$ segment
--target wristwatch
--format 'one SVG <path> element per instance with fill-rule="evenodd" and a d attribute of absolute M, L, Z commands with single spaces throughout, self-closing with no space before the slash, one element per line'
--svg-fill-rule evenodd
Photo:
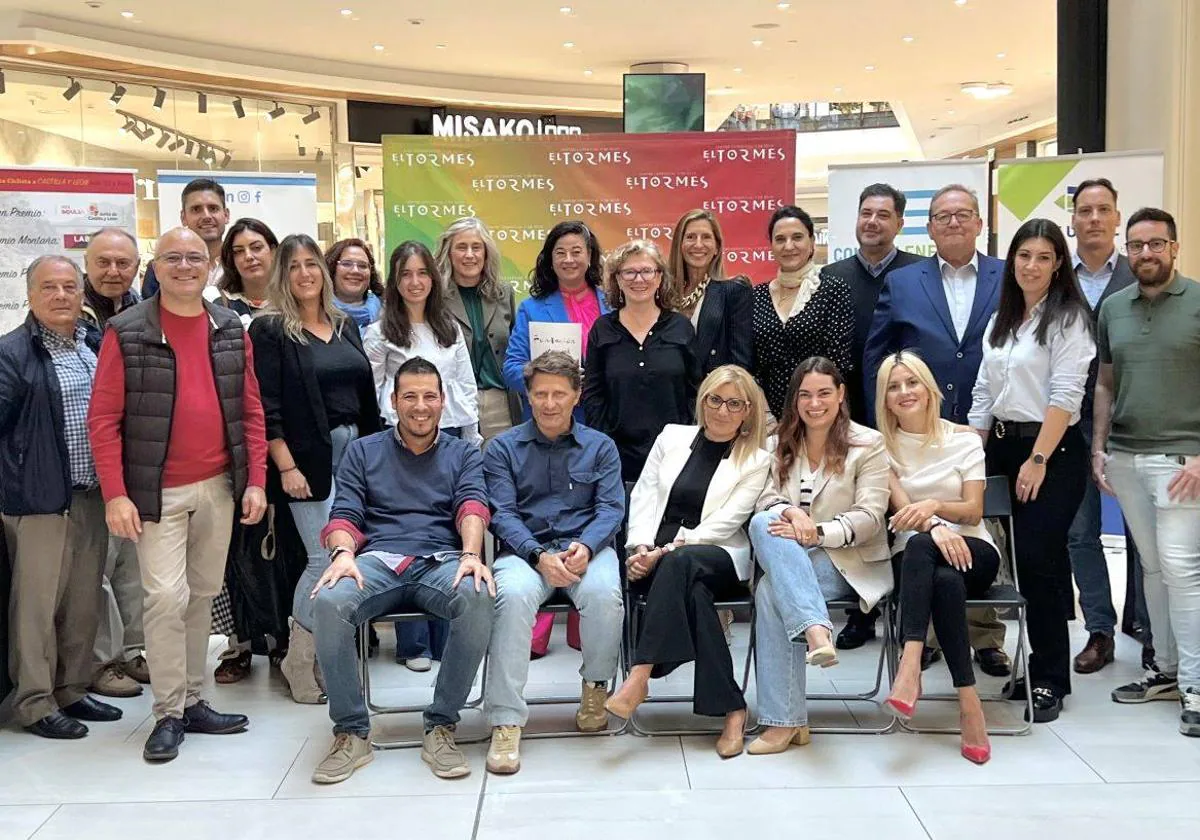
<path fill-rule="evenodd" d="M 542 546 L 540 545 L 532 549 L 527 557 L 527 562 L 531 565 L 536 566 L 540 560 L 540 555 L 547 550 Z"/>
<path fill-rule="evenodd" d="M 353 551 L 349 548 L 345 546 L 336 546 L 328 550 L 329 561 L 332 563 L 336 559 L 339 554 L 344 553 L 353 554 Z"/>
<path fill-rule="evenodd" d="M 1036 451 L 1032 453 L 1032 462 L 1036 465 L 1041 466 L 1045 466 L 1047 458 L 1044 454 Z"/>

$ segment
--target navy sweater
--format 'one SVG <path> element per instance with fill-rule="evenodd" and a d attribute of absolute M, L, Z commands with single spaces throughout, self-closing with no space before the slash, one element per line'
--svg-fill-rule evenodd
<path fill-rule="evenodd" d="M 345 526 L 361 535 L 358 553 L 376 551 L 415 556 L 425 556 L 462 550 L 457 521 L 471 512 L 488 521 L 487 496 L 482 457 L 478 449 L 464 441 L 441 432 L 434 446 L 418 456 L 405 447 L 391 429 L 350 442 L 343 456 L 336 477 L 336 494 L 327 532 Z"/>

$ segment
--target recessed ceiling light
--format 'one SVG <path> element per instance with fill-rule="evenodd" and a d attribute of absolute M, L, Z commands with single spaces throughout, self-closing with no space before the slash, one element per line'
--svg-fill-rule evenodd
<path fill-rule="evenodd" d="M 777 2 L 777 8 L 782 11 L 785 11 L 791 7 L 791 3 L 787 2 Z"/>
<path fill-rule="evenodd" d="M 589 69 L 585 69 L 584 68 L 583 73 L 585 76 L 589 76 L 593 75 L 593 70 Z"/>
<path fill-rule="evenodd" d="M 844 90 L 841 86 L 837 86 L 833 89 L 835 93 L 840 93 Z"/>
<path fill-rule="evenodd" d="M 914 36 L 910 35 L 904 35 L 901 40 L 905 43 L 913 43 L 915 40 Z"/>
<path fill-rule="evenodd" d="M 867 71 L 873 71 L 877 68 L 876 67 L 875 65 L 866 65 L 864 69 Z"/>
<path fill-rule="evenodd" d="M 732 68 L 734 73 L 741 73 L 743 72 L 743 68 L 739 67 Z"/>
<path fill-rule="evenodd" d="M 752 39 L 751 44 L 755 47 L 761 47 L 764 42 L 760 39 Z"/>
<path fill-rule="evenodd" d="M 445 49 L 447 48 L 447 44 L 443 43 L 439 43 L 435 44 L 435 49 Z"/>
<path fill-rule="evenodd" d="M 957 112 L 953 109 L 951 109 L 946 112 L 948 116 L 953 116 Z"/>
<path fill-rule="evenodd" d="M 1012 85 L 1002 82 L 993 83 L 977 82 L 968 82 L 960 85 L 960 91 L 977 99 L 984 100 L 1000 98 L 1011 94 L 1013 90 Z"/>
<path fill-rule="evenodd" d="M 120 12 L 121 16 L 128 19 L 134 17 L 135 13 L 129 10 L 125 10 Z"/>
<path fill-rule="evenodd" d="M 1002 60 L 1007 57 L 1005 52 L 1000 52 L 996 54 L 996 58 Z"/>
<path fill-rule="evenodd" d="M 570 41 L 565 41 L 567 42 L 563 42 L 562 46 L 567 49 L 575 48 L 575 43 Z"/>
<path fill-rule="evenodd" d="M 955 5 L 959 6 L 961 7 L 966 5 L 967 4 L 967 0 L 954 0 Z"/>
<path fill-rule="evenodd" d="M 767 22 L 752 25 L 752 28 L 762 30 L 771 30 L 780 28 L 780 24 L 776 23 Z"/>
<path fill-rule="evenodd" d="M 573 10 L 571 6 L 563 6 L 559 8 L 560 13 L 567 15 L 571 14 Z"/>
<path fill-rule="evenodd" d="M 382 51 L 385 49 L 384 45 L 380 44 L 374 44 L 372 48 L 376 51 Z"/>
<path fill-rule="evenodd" d="M 339 11 L 342 16 L 350 16 L 353 14 L 353 10 L 346 8 L 344 8 Z"/>

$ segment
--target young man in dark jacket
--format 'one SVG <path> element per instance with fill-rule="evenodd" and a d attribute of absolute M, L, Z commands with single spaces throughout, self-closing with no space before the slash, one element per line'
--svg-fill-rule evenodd
<path fill-rule="evenodd" d="M 0 510 L 13 567 L 9 663 L 16 690 L 13 711 L 18 722 L 34 734 L 53 739 L 76 739 L 89 734 L 84 721 L 114 721 L 123 716 L 120 709 L 94 700 L 86 692 L 92 676 L 92 652 L 101 603 L 98 596 L 106 554 L 107 538 L 103 503 L 86 427 L 97 362 L 98 332 L 80 320 L 84 281 L 78 266 L 67 257 L 50 255 L 37 258 L 25 272 L 31 313 L 24 323 L 0 339 L 0 486 Z"/>

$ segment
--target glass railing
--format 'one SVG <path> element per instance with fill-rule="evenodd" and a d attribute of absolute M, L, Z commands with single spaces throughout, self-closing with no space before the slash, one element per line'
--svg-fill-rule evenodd
<path fill-rule="evenodd" d="M 803 103 L 741 104 L 735 107 L 717 130 L 723 131 L 784 130 L 808 132 L 869 129 L 899 127 L 898 121 L 888 102 L 801 102 Z"/>

